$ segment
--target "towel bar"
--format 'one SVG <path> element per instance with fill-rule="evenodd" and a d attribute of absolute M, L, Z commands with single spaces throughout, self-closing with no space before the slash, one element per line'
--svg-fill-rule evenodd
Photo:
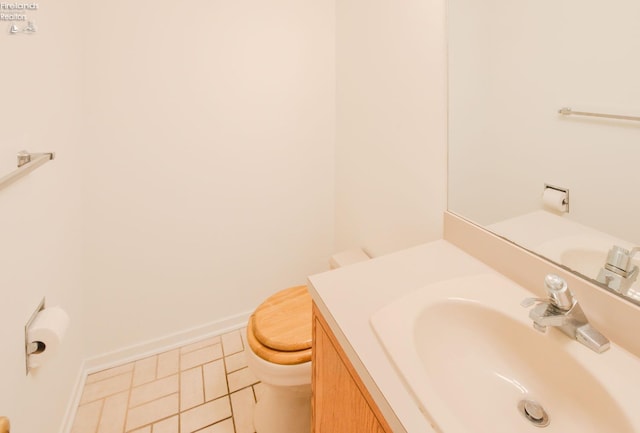
<path fill-rule="evenodd" d="M 623 115 L 609 114 L 586 112 L 574 111 L 568 107 L 564 107 L 557 111 L 560 115 L 575 115 L 595 117 L 623 120 L 640 121 L 640 117 L 636 116 L 629 116 Z"/>
<path fill-rule="evenodd" d="M 30 153 L 26 151 L 22 151 L 17 154 L 17 169 L 6 175 L 0 178 L 0 189 L 1 189 L 9 185 L 18 179 L 29 173 L 45 163 L 55 158 L 55 153 Z M 1 430 L 0 433 L 4 433 Z"/>

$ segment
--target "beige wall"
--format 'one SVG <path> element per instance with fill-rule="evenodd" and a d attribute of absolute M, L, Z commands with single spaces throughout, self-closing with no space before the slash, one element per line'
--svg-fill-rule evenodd
<path fill-rule="evenodd" d="M 336 232 L 338 249 L 361 246 L 375 256 L 441 237 L 442 214 L 446 207 L 446 152 L 444 2 L 415 0 L 399 2 L 352 0 L 337 1 L 337 65 Z"/>
<path fill-rule="evenodd" d="M 60 426 L 83 360 L 226 319 L 235 320 L 278 288 L 304 282 L 307 275 L 326 269 L 330 253 L 359 245 L 376 255 L 440 237 L 445 185 L 443 5 L 415 1 L 386 5 L 382 2 L 273 0 L 267 5 L 260 1 L 208 2 L 197 0 L 184 8 L 168 2 L 61 2 L 38 11 L 39 34 L 27 37 L 0 36 L 4 67 L 0 168 L 10 170 L 17 150 L 56 151 L 58 158 L 0 194 L 3 271 L 0 275 L 7 313 L 0 317 L 0 338 L 4 345 L 2 414 L 11 416 L 15 431 L 51 432 Z M 72 322 L 59 356 L 32 376 L 24 377 L 22 326 L 44 295 L 49 305 L 62 305 L 69 313 Z"/>
<path fill-rule="evenodd" d="M 306 275 L 324 270 L 334 246 L 334 135 L 335 109 L 334 50 L 334 2 L 293 0 L 212 2 L 196 0 L 183 7 L 174 2 L 119 2 L 92 1 L 86 40 L 87 156 L 89 163 L 86 173 L 87 299 L 89 339 L 86 344 L 89 357 L 250 311 L 269 294 L 287 286 L 304 283 Z"/>
<path fill-rule="evenodd" d="M 0 341 L 2 346 L 0 365 L 0 415 L 10 416 L 13 432 L 56 432 L 61 424 L 81 368 L 83 353 L 83 319 L 81 273 L 81 217 L 79 156 L 81 126 L 79 122 L 81 103 L 80 95 L 81 63 L 78 30 L 80 1 L 63 0 L 52 3 L 41 3 L 41 9 L 31 15 L 40 30 L 35 34 L 8 35 L 9 22 L 0 21 L 0 51 L 2 55 L 2 102 L 0 106 L 0 177 L 15 169 L 17 151 L 24 149 L 34 152 L 56 152 L 57 159 L 48 163 L 0 192 L 0 287 L 2 311 L 0 315 Z M 26 377 L 25 372 L 24 326 L 44 296 L 48 306 L 60 305 L 70 315 L 71 325 L 56 357 Z"/>
<path fill-rule="evenodd" d="M 508 0 L 488 0 L 483 3 L 465 0 L 451 0 L 449 4 L 449 18 L 452 25 L 450 147 L 450 209 L 483 224 L 489 224 L 542 208 L 541 197 L 545 183 L 570 188 L 570 219 L 635 243 L 640 243 L 639 208 L 630 191 L 635 183 L 639 157 L 637 123 L 580 117 L 562 117 L 557 112 L 562 107 L 571 107 L 575 110 L 634 115 L 640 114 L 640 88 L 637 84 L 640 68 L 637 55 L 640 28 L 637 24 L 640 3 L 633 0 L 615 0 L 608 2 L 585 2 L 577 0 L 550 2 L 515 3 Z"/>

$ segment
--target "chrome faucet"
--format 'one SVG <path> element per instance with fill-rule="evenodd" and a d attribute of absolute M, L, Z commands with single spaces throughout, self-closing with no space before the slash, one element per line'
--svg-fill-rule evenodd
<path fill-rule="evenodd" d="M 640 250 L 637 246 L 630 251 L 615 244 L 609 251 L 607 257 L 606 262 L 599 272 L 597 279 L 598 282 L 602 283 L 612 290 L 624 296 L 640 300 L 640 295 L 631 287 L 638 277 L 639 269 L 632 261 L 633 256 Z"/>
<path fill-rule="evenodd" d="M 557 328 L 570 337 L 574 339 L 600 354 L 610 348 L 610 341 L 589 324 L 585 314 L 563 279 L 555 274 L 548 274 L 545 278 L 545 284 L 548 295 L 547 299 L 527 298 L 520 303 L 524 308 L 539 303 L 529 311 L 529 316 L 533 321 L 533 327 L 540 332 L 546 332 L 548 326 Z"/>

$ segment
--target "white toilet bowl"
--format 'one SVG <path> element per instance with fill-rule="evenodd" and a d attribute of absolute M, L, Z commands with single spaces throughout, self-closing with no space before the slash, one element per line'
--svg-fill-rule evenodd
<path fill-rule="evenodd" d="M 276 364 L 264 360 L 248 349 L 247 354 L 247 361 L 250 369 L 262 383 L 262 391 L 254 412 L 254 427 L 257 433 L 306 433 L 310 432 L 311 410 L 311 362 L 287 366 Z"/>
<path fill-rule="evenodd" d="M 297 286 L 277 292 L 262 303 L 250 318 L 247 328 L 247 339 L 249 346 L 247 353 L 248 366 L 257 378 L 262 382 L 263 390 L 258 400 L 254 413 L 254 427 L 257 433 L 309 433 L 311 429 L 311 383 L 312 301 L 306 286 Z M 330 262 L 331 269 L 370 259 L 368 255 L 361 250 L 350 250 L 332 256 Z"/>

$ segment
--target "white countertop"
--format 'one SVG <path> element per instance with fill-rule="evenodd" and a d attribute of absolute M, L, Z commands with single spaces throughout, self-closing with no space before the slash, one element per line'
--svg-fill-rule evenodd
<path fill-rule="evenodd" d="M 435 432 L 428 420 L 419 410 L 416 403 L 381 346 L 370 324 L 370 318 L 372 314 L 405 294 L 432 283 L 457 277 L 492 272 L 492 269 L 445 240 L 439 240 L 412 248 L 309 277 L 309 288 L 312 296 L 336 336 L 394 432 L 418 433 Z"/>

